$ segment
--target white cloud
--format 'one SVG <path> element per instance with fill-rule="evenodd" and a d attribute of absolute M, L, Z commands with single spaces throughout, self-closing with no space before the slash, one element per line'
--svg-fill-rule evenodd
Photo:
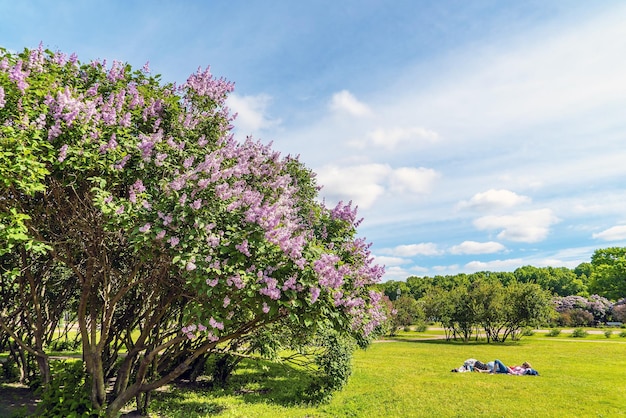
<path fill-rule="evenodd" d="M 441 265 L 433 266 L 432 269 L 436 274 L 441 274 L 439 275 L 447 274 L 451 275 L 456 274 L 460 272 L 460 266 L 457 264 L 453 264 L 451 265 Z"/>
<path fill-rule="evenodd" d="M 331 203 L 336 203 L 340 201 L 351 201 L 362 209 L 371 207 L 378 197 L 385 193 L 385 189 L 384 184 L 388 175 L 392 171 L 389 166 L 380 164 L 368 164 L 364 165 L 343 167 L 337 166 L 326 166 L 316 170 L 318 184 L 322 186 L 321 195 Z"/>
<path fill-rule="evenodd" d="M 399 245 L 393 248 L 382 249 L 380 252 L 386 254 L 390 254 L 395 256 L 404 257 L 410 257 L 419 255 L 424 256 L 432 256 L 439 255 L 443 253 L 437 246 L 435 243 L 420 243 L 418 244 Z"/>
<path fill-rule="evenodd" d="M 417 168 L 407 167 L 402 167 L 393 171 L 390 175 L 390 183 L 392 191 L 400 194 L 407 193 L 423 194 L 431 192 L 431 187 L 436 179 L 441 176 L 434 170 L 421 167 Z"/>
<path fill-rule="evenodd" d="M 514 259 L 500 260 L 495 260 L 486 262 L 478 261 L 472 261 L 468 263 L 464 266 L 467 270 L 474 271 L 510 271 L 522 266 L 525 265 L 523 259 L 519 258 Z"/>
<path fill-rule="evenodd" d="M 507 248 L 505 246 L 497 242 L 492 241 L 488 242 L 465 241 L 460 244 L 451 247 L 449 251 L 452 254 L 485 254 L 496 253 L 504 250 Z"/>
<path fill-rule="evenodd" d="M 410 260 L 404 259 L 406 258 L 387 256 L 381 256 L 375 255 L 374 258 L 374 262 L 377 264 L 383 265 L 387 267 L 395 266 L 399 266 L 405 264 L 410 263 Z"/>
<path fill-rule="evenodd" d="M 409 272 L 403 268 L 397 266 L 393 266 L 385 269 L 384 281 L 392 280 L 397 281 L 404 281 L 408 277 L 412 275 Z"/>
<path fill-rule="evenodd" d="M 512 215 L 498 216 L 486 216 L 479 218 L 474 221 L 474 226 L 480 230 L 501 230 L 497 236 L 499 239 L 519 242 L 525 242 L 530 243 L 542 241 L 546 238 L 550 230 L 550 226 L 559 221 L 550 209 L 539 209 L 539 210 L 519 212 Z"/>
<path fill-rule="evenodd" d="M 330 109 L 336 112 L 342 113 L 343 112 L 353 116 L 360 117 L 371 115 L 372 113 L 371 109 L 366 105 L 358 100 L 347 90 L 343 90 L 333 95 L 330 104 Z"/>
<path fill-rule="evenodd" d="M 264 94 L 253 96 L 240 96 L 234 93 L 227 98 L 227 104 L 237 116 L 234 123 L 238 132 L 240 132 L 245 135 L 254 134 L 264 130 L 274 128 L 281 123 L 280 119 L 271 119 L 266 116 L 267 109 L 272 99 L 269 95 Z"/>
<path fill-rule="evenodd" d="M 430 192 L 433 182 L 440 176 L 434 170 L 423 168 L 402 167 L 395 169 L 385 164 L 363 164 L 361 165 L 346 166 L 328 165 L 316 170 L 318 183 L 323 187 L 320 194 L 331 204 L 341 201 L 351 201 L 362 209 L 366 209 L 370 207 L 383 195 L 388 192 L 403 197 L 411 197 L 417 194 L 424 194 Z"/>
<path fill-rule="evenodd" d="M 440 137 L 437 132 L 420 127 L 400 128 L 396 127 L 387 129 L 383 128 L 376 129 L 368 133 L 367 136 L 371 145 L 385 148 L 390 150 L 395 149 L 400 145 L 427 142 L 436 142 Z"/>
<path fill-rule="evenodd" d="M 626 239 L 626 225 L 619 225 L 607 229 L 601 232 L 592 234 L 593 239 L 599 239 L 607 241 L 617 241 Z"/>
<path fill-rule="evenodd" d="M 511 191 L 503 189 L 491 189 L 487 191 L 475 194 L 469 201 L 461 201 L 458 206 L 461 208 L 469 208 L 483 211 L 497 209 L 512 207 L 524 203 L 528 203 L 532 200 L 527 196 L 519 195 Z"/>

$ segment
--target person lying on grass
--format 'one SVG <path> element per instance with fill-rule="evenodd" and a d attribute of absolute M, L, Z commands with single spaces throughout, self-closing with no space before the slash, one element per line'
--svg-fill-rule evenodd
<path fill-rule="evenodd" d="M 485 373 L 500 374 L 527 375 L 538 375 L 538 372 L 532 368 L 528 362 L 524 362 L 521 366 L 515 366 L 509 367 L 497 359 L 491 362 L 485 364 L 475 359 L 469 359 L 464 362 L 464 364 L 458 368 L 450 370 L 453 372 L 465 372 L 472 371 Z"/>

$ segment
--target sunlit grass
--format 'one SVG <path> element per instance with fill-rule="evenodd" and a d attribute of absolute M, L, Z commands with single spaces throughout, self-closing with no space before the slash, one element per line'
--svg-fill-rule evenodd
<path fill-rule="evenodd" d="M 292 367 L 268 364 L 263 367 L 251 362 L 244 363 L 226 389 L 210 389 L 205 378 L 204 385 L 171 388 L 153 394 L 152 417 L 359 417 L 470 417 L 475 416 L 532 417 L 609 417 L 626 416 L 626 385 L 624 379 L 626 368 L 626 339 L 618 335 L 624 329 L 615 329 L 609 339 L 601 332 L 574 339 L 569 332 L 561 332 L 557 337 L 549 337 L 542 332 L 503 344 L 487 344 L 483 341 L 464 343 L 459 341 L 429 340 L 424 339 L 444 336 L 443 330 L 432 329 L 425 332 L 401 332 L 389 342 L 376 342 L 366 350 L 356 352 L 353 362 L 353 374 L 344 390 L 336 394 L 328 404 L 318 405 L 302 404 L 300 395 L 308 385 L 310 377 L 307 373 Z M 471 373 L 450 373 L 451 368 L 460 366 L 466 358 L 476 358 L 486 362 L 497 358 L 510 365 L 528 361 L 540 372 L 540 376 L 514 376 Z"/>
<path fill-rule="evenodd" d="M 494 416 L 517 417 L 527 416 L 552 417 L 574 416 L 581 417 L 609 417 L 625 415 L 626 386 L 623 382 L 626 368 L 626 340 L 619 338 L 606 339 L 603 334 L 580 339 L 563 336 L 550 338 L 537 334 L 514 343 L 496 344 L 431 341 L 380 342 L 355 354 L 353 374 L 346 388 L 335 395 L 330 403 L 318 406 L 298 405 L 294 396 L 301 377 L 297 371 L 274 369 L 262 372 L 252 369 L 242 371 L 229 389 L 216 392 L 177 390 L 174 395 L 162 395 L 157 402 L 159 416 L 192 417 L 218 416 L 223 417 L 409 417 Z M 487 361 L 498 358 L 509 364 L 519 364 L 527 360 L 540 372 L 540 376 L 515 376 L 472 373 L 450 373 L 451 369 L 471 357 Z M 271 378 L 276 371 L 284 373 L 279 380 Z M 410 338 L 412 333 L 403 333 L 400 338 Z"/>

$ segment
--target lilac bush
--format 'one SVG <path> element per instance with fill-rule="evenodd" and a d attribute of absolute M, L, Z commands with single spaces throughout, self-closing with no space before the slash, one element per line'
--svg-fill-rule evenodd
<path fill-rule="evenodd" d="M 359 221 L 350 202 L 329 209 L 316 201 L 315 175 L 295 158 L 282 156 L 269 146 L 251 138 L 239 143 L 231 133 L 234 117 L 224 103 L 234 84 L 212 75 L 209 68 L 197 70 L 182 85 L 163 84 L 145 67 L 137 72 L 122 62 L 95 61 L 83 65 L 74 57 L 40 48 L 15 54 L 0 49 L 0 191 L 0 255 L 19 249 L 28 257 L 62 266 L 72 273 L 85 362 L 91 381 L 93 407 L 114 415 L 129 400 L 165 384 L 181 375 L 193 362 L 231 340 L 240 339 L 265 326 L 278 323 L 311 331 L 329 325 L 338 332 L 364 339 L 384 318 L 379 294 L 370 289 L 383 275 L 383 268 L 374 264 L 367 241 L 355 237 Z M 107 396 L 104 371 L 112 368 L 110 346 L 129 351 L 117 372 L 116 388 Z M 28 271 L 27 260 L 16 260 L 13 271 Z M 47 357 L 42 350 L 33 350 L 44 368 Z M 12 324 L 0 318 L 0 327 L 10 333 Z M 159 361 L 159 374 L 151 374 L 154 361 Z M 140 336 L 131 338 L 130 329 L 140 328 Z M 17 342 L 28 351 L 30 342 L 21 340 Z M 37 310 L 38 300 L 27 300 Z"/>
<path fill-rule="evenodd" d="M 608 320 L 613 305 L 607 298 L 597 295 L 593 295 L 588 298 L 575 295 L 570 295 L 572 296 L 557 297 L 553 299 L 554 306 L 556 311 L 561 314 L 569 313 L 577 311 L 583 311 L 589 313 L 593 323 L 597 324 L 605 322 Z"/>

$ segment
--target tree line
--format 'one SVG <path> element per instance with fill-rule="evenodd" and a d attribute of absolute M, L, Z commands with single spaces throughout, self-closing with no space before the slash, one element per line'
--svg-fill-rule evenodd
<path fill-rule="evenodd" d="M 388 326 L 392 333 L 400 327 L 435 320 L 445 328 L 447 337 L 468 340 L 482 328 L 488 341 L 503 341 L 510 337 L 516 338 L 524 327 L 542 325 L 569 326 L 587 326 L 603 324 L 609 321 L 626 322 L 626 248 L 612 247 L 595 250 L 590 263 L 582 263 L 574 269 L 547 267 L 523 266 L 512 272 L 485 272 L 429 277 L 410 277 L 403 281 L 389 281 L 375 285 L 385 294 L 390 318 Z"/>

